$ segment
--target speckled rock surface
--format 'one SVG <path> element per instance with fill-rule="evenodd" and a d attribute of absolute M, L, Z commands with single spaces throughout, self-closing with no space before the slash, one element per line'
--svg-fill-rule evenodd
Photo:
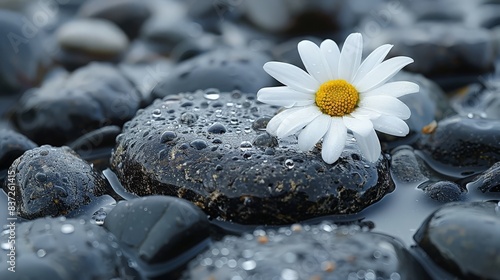
<path fill-rule="evenodd" d="M 328 166 L 321 158 L 319 148 L 305 154 L 296 149 L 296 138 L 292 136 L 279 142 L 265 131 L 268 120 L 277 112 L 277 108 L 255 102 L 254 95 L 237 93 L 222 93 L 210 90 L 176 96 L 169 96 L 138 112 L 135 118 L 126 124 L 123 133 L 117 137 L 117 144 L 111 160 L 111 165 L 126 189 L 139 195 L 162 194 L 177 196 L 193 202 L 214 218 L 249 224 L 277 224 L 290 223 L 322 215 L 355 213 L 374 203 L 393 190 L 394 185 L 389 175 L 387 159 L 383 156 L 375 163 L 368 162 L 360 154 L 355 142 L 348 140 L 346 148 L 337 163 Z"/>
<path fill-rule="evenodd" d="M 72 150 L 67 147 L 56 148 L 48 145 L 44 145 L 30 150 L 14 161 L 8 171 L 16 175 L 4 185 L 4 191 L 9 192 L 14 192 L 18 216 L 27 219 L 33 219 L 39 217 L 64 215 L 89 203 L 96 196 L 103 195 L 108 185 L 103 175 L 94 170 L 89 164 L 81 159 Z"/>
<path fill-rule="evenodd" d="M 358 226 L 340 227 L 326 223 L 315 226 L 302 226 L 297 224 L 290 227 L 277 230 L 258 230 L 245 234 L 241 237 L 229 236 L 211 246 L 205 253 L 201 254 L 189 264 L 189 268 L 182 279 L 204 280 L 213 279 L 223 280 L 240 279 L 281 279 L 286 280 L 309 279 L 409 279 L 429 279 L 427 274 L 402 245 L 397 239 L 386 235 L 360 231 Z"/>
<path fill-rule="evenodd" d="M 127 266 L 127 262 L 118 246 L 115 237 L 100 227 L 81 220 L 62 218 L 44 218 L 19 224 L 15 227 L 16 235 L 15 243 L 8 243 L 14 239 L 9 239 L 11 231 L 9 227 L 4 227 L 4 231 L 0 234 L 0 246 L 2 250 L 0 257 L 0 279 L 51 279 L 55 280 L 72 279 L 88 280 L 103 279 L 138 279 L 136 273 Z M 10 258 L 7 254 L 11 252 L 11 246 L 15 246 L 14 273 L 8 270 Z"/>

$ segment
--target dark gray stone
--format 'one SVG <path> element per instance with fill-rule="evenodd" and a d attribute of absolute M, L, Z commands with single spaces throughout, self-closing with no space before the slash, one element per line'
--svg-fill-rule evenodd
<path fill-rule="evenodd" d="M 118 203 L 116 207 L 105 218 L 104 227 L 116 236 L 123 247 L 128 248 L 127 252 L 131 252 L 130 257 L 136 261 L 142 271 L 151 277 L 157 277 L 161 275 L 173 279 L 173 275 L 191 259 L 207 246 L 207 241 L 209 237 L 209 224 L 206 214 L 194 205 L 182 199 L 165 196 L 148 196 Z"/>
<path fill-rule="evenodd" d="M 0 257 L 0 279 L 51 279 L 55 280 L 72 279 L 84 280 L 107 279 L 139 279 L 136 272 L 129 268 L 114 236 L 100 227 L 81 220 L 62 218 L 45 218 L 16 224 L 15 244 L 11 243 L 9 226 L 4 226 L 4 230 L 0 235 L 0 244 L 2 253 Z M 6 258 L 11 258 L 6 254 L 10 253 L 10 245 L 15 246 L 15 273 L 7 270 L 10 266 Z"/>
<path fill-rule="evenodd" d="M 216 279 L 220 280 L 243 279 L 391 279 L 429 279 L 428 275 L 405 248 L 399 240 L 387 235 L 361 231 L 357 226 L 344 226 L 340 227 L 326 223 L 313 226 L 307 226 L 295 225 L 277 230 L 255 230 L 253 234 L 247 233 L 240 237 L 228 236 L 216 243 L 190 263 L 182 279 Z"/>
<path fill-rule="evenodd" d="M 498 236 L 500 229 L 500 206 L 495 202 L 472 202 L 464 203 L 457 202 L 447 204 L 430 215 L 413 237 L 417 243 L 435 263 L 461 279 L 500 279 L 498 271 L 500 264 L 499 254 L 500 250 L 500 240 Z"/>
<path fill-rule="evenodd" d="M 16 175 L 11 180 L 7 179 L 4 188 L 5 192 L 14 192 L 18 216 L 27 219 L 32 219 L 47 216 L 57 216 L 66 215 L 71 211 L 88 204 L 97 196 L 103 195 L 108 185 L 103 175 L 83 160 L 73 151 L 67 147 L 56 148 L 48 145 L 44 145 L 25 152 L 22 156 L 15 160 L 8 171 Z"/>
<path fill-rule="evenodd" d="M 25 93 L 20 100 L 15 111 L 14 120 L 21 132 L 39 144 L 63 145 L 95 129 L 108 125 L 121 125 L 126 121 L 133 117 L 140 105 L 140 95 L 132 84 L 114 67 L 108 64 L 93 63 L 66 76 L 59 76 L 49 81 L 40 88 L 35 88 Z"/>

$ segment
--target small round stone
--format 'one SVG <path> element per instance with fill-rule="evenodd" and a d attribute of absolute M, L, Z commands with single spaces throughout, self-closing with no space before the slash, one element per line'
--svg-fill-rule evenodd
<path fill-rule="evenodd" d="M 78 19 L 69 22 L 60 27 L 56 32 L 57 40 L 62 48 L 72 50 L 78 50 L 95 54 L 118 54 L 124 51 L 128 46 L 128 39 L 124 32 L 111 22 L 106 20 L 96 19 Z"/>

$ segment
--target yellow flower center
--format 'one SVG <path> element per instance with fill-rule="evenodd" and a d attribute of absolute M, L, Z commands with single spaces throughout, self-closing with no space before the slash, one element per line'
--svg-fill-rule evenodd
<path fill-rule="evenodd" d="M 326 82 L 322 84 L 316 93 L 315 98 L 316 105 L 318 106 L 323 113 L 332 116 L 343 116 L 350 113 L 354 111 L 359 100 L 359 94 L 355 87 L 346 81 L 341 79 L 336 80 L 331 80 Z"/>

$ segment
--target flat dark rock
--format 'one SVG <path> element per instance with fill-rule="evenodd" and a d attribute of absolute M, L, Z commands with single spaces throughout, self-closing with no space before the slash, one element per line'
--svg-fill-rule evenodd
<path fill-rule="evenodd" d="M 389 175 L 388 160 L 383 156 L 375 163 L 368 162 L 360 154 L 356 142 L 348 139 L 346 148 L 337 162 L 329 166 L 321 158 L 320 151 L 317 147 L 311 152 L 305 153 L 298 151 L 295 135 L 279 142 L 265 131 L 266 124 L 277 111 L 276 107 L 254 102 L 255 96 L 235 92 L 231 94 L 211 91 L 169 96 L 138 112 L 137 116 L 125 125 L 122 134 L 117 137 L 117 143 L 110 164 L 127 191 L 140 195 L 162 194 L 181 197 L 193 202 L 213 218 L 248 224 L 284 224 L 329 214 L 344 214 L 355 213 L 376 202 L 395 188 Z"/>

